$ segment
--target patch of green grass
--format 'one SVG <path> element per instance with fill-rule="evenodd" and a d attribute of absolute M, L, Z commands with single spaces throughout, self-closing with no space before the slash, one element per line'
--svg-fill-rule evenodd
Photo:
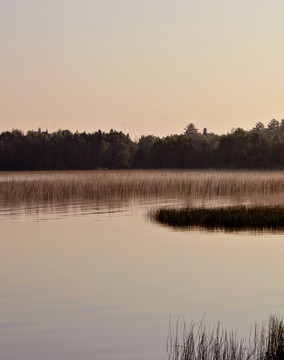
<path fill-rule="evenodd" d="M 153 219 L 159 223 L 168 225 L 172 227 L 198 227 L 212 229 L 230 229 L 234 230 L 257 229 L 284 229 L 284 206 L 253 206 L 249 207 L 243 206 L 233 206 L 231 207 L 201 208 L 189 208 L 175 209 L 163 208 L 156 211 L 152 216 Z"/>

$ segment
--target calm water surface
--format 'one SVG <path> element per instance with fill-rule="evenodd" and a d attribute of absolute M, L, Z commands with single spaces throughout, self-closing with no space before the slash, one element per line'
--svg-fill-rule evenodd
<path fill-rule="evenodd" d="M 105 203 L 79 202 L 44 204 L 22 204 L 0 203 L 0 247 L 0 278 L 1 283 L 0 310 L 0 359 L 11 360 L 89 360 L 166 359 L 166 342 L 169 331 L 169 320 L 175 322 L 178 315 L 184 316 L 187 321 L 199 321 L 205 313 L 205 323 L 214 324 L 220 320 L 225 328 L 238 330 L 239 335 L 248 335 L 252 323 L 262 320 L 275 311 L 284 314 L 284 289 L 283 285 L 284 269 L 284 234 L 264 234 L 187 231 L 177 232 L 150 222 L 146 215 L 148 211 L 161 205 L 177 205 L 173 199 L 156 200 L 141 199 L 133 201 L 110 201 Z M 193 204 L 203 203 L 216 204 L 216 199 L 199 200 Z"/>

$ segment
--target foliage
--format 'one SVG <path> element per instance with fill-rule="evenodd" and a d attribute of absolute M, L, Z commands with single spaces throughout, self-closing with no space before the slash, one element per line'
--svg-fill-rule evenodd
<path fill-rule="evenodd" d="M 198 133 L 198 129 L 196 127 L 193 123 L 189 123 L 185 128 L 184 130 L 184 134 L 187 135 L 196 134 Z"/>
<path fill-rule="evenodd" d="M 67 130 L 59 130 L 55 133 L 51 133 L 38 131 L 30 131 L 25 135 L 16 129 L 11 132 L 5 132 L 0 135 L 0 170 L 67 170 L 74 169 L 78 170 L 83 169 L 108 168 L 129 168 L 132 164 L 137 145 L 131 141 L 128 135 L 112 130 L 108 133 L 99 131 L 91 134 L 85 133 L 73 133 Z"/>
<path fill-rule="evenodd" d="M 220 168 L 228 169 L 233 168 L 260 169 L 282 169 L 284 165 L 284 119 L 279 122 L 273 118 L 266 127 L 259 121 L 253 129 L 248 131 L 238 128 L 231 132 L 220 136 L 213 133 L 209 133 L 205 127 L 201 134 L 193 123 L 187 125 L 183 134 L 177 135 L 171 135 L 161 138 L 150 135 L 141 136 L 138 142 L 132 141 L 129 136 L 121 132 L 112 130 L 108 133 L 99 130 L 93 133 L 73 133 L 68 130 L 59 130 L 53 133 L 38 131 L 29 131 L 25 134 L 19 130 L 6 131 L 0 134 L 0 170 L 75 170 L 105 168 L 109 169 L 150 168 Z"/>

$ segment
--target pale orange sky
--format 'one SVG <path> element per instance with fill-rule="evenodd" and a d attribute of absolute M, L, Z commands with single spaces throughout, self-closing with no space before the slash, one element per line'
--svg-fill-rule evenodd
<path fill-rule="evenodd" d="M 0 0 L 0 131 L 16 128 L 26 131 L 40 127 L 54 132 L 58 128 L 91 132 L 100 129 L 108 132 L 111 128 L 129 133 L 133 139 L 143 134 L 152 134 L 162 136 L 173 133 L 182 133 L 187 123 L 192 122 L 201 130 L 206 126 L 209 132 L 226 133 L 233 127 L 251 128 L 260 120 L 266 125 L 272 118 L 284 119 L 284 42 L 284 1 L 242 0 L 205 0 L 201 1 L 179 0 L 174 1 L 160 0 Z"/>

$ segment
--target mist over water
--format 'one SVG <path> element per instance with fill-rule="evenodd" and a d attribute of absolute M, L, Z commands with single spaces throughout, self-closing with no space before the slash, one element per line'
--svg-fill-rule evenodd
<path fill-rule="evenodd" d="M 219 231 L 206 232 L 198 231 L 173 231 L 153 223 L 146 217 L 149 211 L 162 206 L 207 205 L 261 203 L 279 204 L 283 201 L 280 196 L 245 197 L 190 197 L 177 200 L 173 197 L 162 198 L 110 199 L 88 201 L 74 200 L 44 202 L 40 201 L 0 201 L 1 248 L 0 257 L 1 290 L 0 303 L 0 357 L 4 359 L 23 360 L 76 359 L 166 359 L 166 342 L 169 331 L 169 321 L 175 322 L 179 315 L 189 322 L 194 321 L 198 323 L 205 313 L 205 323 L 216 324 L 219 320 L 226 329 L 236 329 L 240 336 L 247 335 L 253 322 L 264 320 L 273 312 L 284 313 L 283 264 L 284 238 L 283 234 L 256 234 L 250 233 L 230 234 Z"/>

